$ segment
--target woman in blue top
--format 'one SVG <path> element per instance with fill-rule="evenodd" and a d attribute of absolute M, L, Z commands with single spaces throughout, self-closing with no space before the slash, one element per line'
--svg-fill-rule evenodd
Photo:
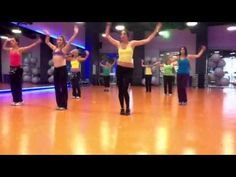
<path fill-rule="evenodd" d="M 177 85 L 179 104 L 182 105 L 186 105 L 187 103 L 187 96 L 186 89 L 190 72 L 190 66 L 189 59 L 196 59 L 202 56 L 202 55 L 206 49 L 205 45 L 204 47 L 203 45 L 199 53 L 194 55 L 192 54 L 188 54 L 187 49 L 186 47 L 181 47 L 179 52 L 179 56 L 172 56 L 172 62 L 177 61 L 178 61 L 177 81 Z"/>

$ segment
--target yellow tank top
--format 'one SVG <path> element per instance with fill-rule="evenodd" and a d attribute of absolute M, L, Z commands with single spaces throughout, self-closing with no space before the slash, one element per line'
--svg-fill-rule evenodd
<path fill-rule="evenodd" d="M 120 47 L 119 47 L 118 51 L 119 57 L 118 61 L 123 62 L 129 63 L 133 63 L 133 51 L 132 47 L 128 47 L 128 46 L 124 49 Z"/>
<path fill-rule="evenodd" d="M 145 70 L 145 75 L 152 75 L 152 72 L 151 67 L 146 67 Z"/>
<path fill-rule="evenodd" d="M 80 67 L 80 62 L 76 60 L 72 60 L 71 63 L 71 68 L 74 69 L 79 69 Z"/>

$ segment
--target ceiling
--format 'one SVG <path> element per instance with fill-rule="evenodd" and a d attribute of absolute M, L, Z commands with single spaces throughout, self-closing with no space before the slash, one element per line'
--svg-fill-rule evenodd
<path fill-rule="evenodd" d="M 71 32 L 74 29 L 71 29 L 73 25 L 72 26 L 72 22 L 58 22 L 56 27 L 53 23 L 55 22 L 53 22 L 21 22 L 18 25 L 23 26 L 27 28 L 35 30 L 35 27 L 40 28 L 50 28 L 49 30 L 53 31 L 57 35 L 69 31 Z M 113 24 L 112 22 L 113 28 L 114 29 L 115 24 L 121 24 L 125 25 L 128 30 L 132 31 L 137 30 L 150 31 L 154 29 L 156 24 L 156 22 L 114 22 Z M 191 31 L 195 33 L 203 27 L 221 25 L 229 25 L 236 24 L 236 22 L 199 22 L 199 23 L 196 27 L 190 28 Z M 95 33 L 102 33 L 105 31 L 105 27 L 106 23 L 104 22 L 88 22 L 84 25 L 91 27 Z M 186 27 L 185 22 L 163 22 L 163 29 L 185 29 Z M 10 28 L 17 25 L 11 23 L 4 23 L 0 22 L 0 35 L 3 34 L 11 34 Z M 36 38 L 37 34 L 31 30 L 26 29 L 22 29 L 25 36 L 32 38 Z M 83 38 L 81 41 L 77 41 L 77 43 L 83 44 Z M 50 23 L 54 25 L 45 25 L 46 23 L 50 24 Z M 61 28 L 58 27 L 60 26 Z M 68 31 L 67 29 L 68 26 Z"/>

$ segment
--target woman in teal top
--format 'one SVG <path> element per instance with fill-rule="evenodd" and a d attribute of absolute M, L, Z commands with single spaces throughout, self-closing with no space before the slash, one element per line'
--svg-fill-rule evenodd
<path fill-rule="evenodd" d="M 179 56 L 173 56 L 172 58 L 172 62 L 177 61 L 178 61 L 177 81 L 178 97 L 180 106 L 181 105 L 186 105 L 187 103 L 187 95 L 186 90 L 189 76 L 190 72 L 190 66 L 189 59 L 196 59 L 202 56 L 202 55 L 206 49 L 205 45 L 204 47 L 203 45 L 199 53 L 194 55 L 191 55 L 187 53 L 187 51 L 186 47 L 181 47 L 179 52 Z"/>
<path fill-rule="evenodd" d="M 104 91 L 109 91 L 110 85 L 110 77 L 111 69 L 113 66 L 115 62 L 115 59 L 114 61 L 111 65 L 107 60 L 103 65 L 101 61 L 100 66 L 104 67 L 103 68 L 104 83 L 105 87 Z"/>

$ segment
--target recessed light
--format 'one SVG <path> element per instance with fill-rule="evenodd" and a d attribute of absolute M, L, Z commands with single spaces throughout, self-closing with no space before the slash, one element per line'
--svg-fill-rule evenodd
<path fill-rule="evenodd" d="M 187 22 L 186 25 L 190 27 L 196 26 L 198 23 L 199 22 Z"/>
<path fill-rule="evenodd" d="M 16 34 L 21 34 L 23 32 L 19 29 L 12 29 L 12 32 Z"/>
<path fill-rule="evenodd" d="M 125 26 L 123 25 L 118 25 L 114 28 L 116 28 L 116 30 L 121 31 L 125 29 Z"/>
<path fill-rule="evenodd" d="M 8 39 L 8 37 L 6 36 L 0 36 L 1 39 Z"/>
<path fill-rule="evenodd" d="M 231 26 L 226 29 L 229 31 L 235 31 L 236 30 L 236 26 Z"/>

